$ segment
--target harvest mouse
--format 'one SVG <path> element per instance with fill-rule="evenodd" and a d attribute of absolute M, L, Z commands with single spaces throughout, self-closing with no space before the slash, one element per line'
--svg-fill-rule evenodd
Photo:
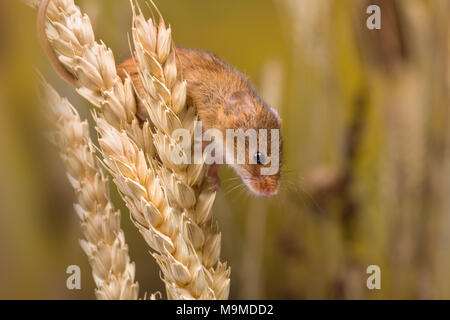
<path fill-rule="evenodd" d="M 265 129 L 269 132 L 274 129 L 280 130 L 281 119 L 277 111 L 261 99 L 247 77 L 217 56 L 208 52 L 176 47 L 177 67 L 182 73 L 184 78 L 187 82 L 187 104 L 195 107 L 204 130 L 216 129 L 224 133 L 228 129 L 256 130 L 259 140 L 259 129 Z M 267 152 L 257 150 L 250 150 L 247 142 L 245 163 L 231 165 L 251 192 L 257 195 L 269 197 L 277 194 L 280 186 L 280 172 L 282 148 L 282 140 L 281 135 L 278 136 L 276 154 L 272 155 L 272 145 L 269 133 L 268 133 Z M 54 68 L 62 78 L 75 86 L 77 82 L 75 78 L 60 62 L 48 42 L 45 32 L 45 15 L 50 0 L 41 0 L 38 16 L 38 34 L 44 48 Z M 140 81 L 137 66 L 134 59 L 130 58 L 118 66 L 118 74 L 122 79 L 130 75 L 137 92 L 137 97 L 144 97 L 146 93 Z M 217 190 L 220 186 L 220 181 L 217 174 L 217 164 L 211 164 L 208 173 L 211 188 Z M 266 175 L 262 173 L 264 169 L 269 166 L 268 159 L 278 161 L 277 170 L 274 174 Z M 138 103 L 137 116 L 144 121 L 148 116 L 144 106 Z M 222 152 L 234 154 L 234 150 L 223 143 L 225 150 Z"/>
<path fill-rule="evenodd" d="M 211 53 L 197 50 L 176 47 L 177 66 L 187 81 L 187 103 L 196 107 L 199 119 L 205 131 L 209 129 L 219 129 L 225 138 L 227 129 L 241 129 L 245 131 L 249 129 L 267 129 L 270 133 L 270 129 L 280 129 L 281 120 L 276 110 L 266 104 L 258 95 L 254 87 L 244 75 L 232 67 L 220 58 Z M 267 166 L 266 161 L 272 155 L 255 149 L 252 155 L 248 155 L 249 151 L 247 146 L 245 163 L 232 165 L 233 168 L 250 190 L 257 195 L 272 196 L 276 194 L 280 185 L 280 176 L 279 171 L 272 175 L 261 175 L 261 167 Z M 122 63 L 119 67 L 119 76 L 124 77 L 130 75 L 138 92 L 138 96 L 144 96 L 145 92 L 140 82 L 137 68 L 134 59 L 130 58 Z M 217 166 L 212 164 L 208 172 L 214 187 L 218 188 L 220 184 L 217 174 Z M 138 115 L 146 117 L 145 107 L 138 107 Z M 250 164 L 249 156 L 253 156 L 256 164 Z M 272 150 L 269 138 L 267 150 Z M 234 153 L 234 150 L 225 150 L 224 152 Z M 281 138 L 277 141 L 281 147 Z M 225 143 L 220 144 L 225 147 Z M 280 147 L 278 152 L 282 152 Z"/>

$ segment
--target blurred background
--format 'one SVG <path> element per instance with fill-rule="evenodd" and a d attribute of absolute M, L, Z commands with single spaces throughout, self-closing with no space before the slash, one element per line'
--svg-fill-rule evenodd
<path fill-rule="evenodd" d="M 238 182 L 229 179 L 236 175 L 229 169 L 221 168 L 222 187 L 213 209 L 222 231 L 222 259 L 232 265 L 230 299 L 450 299 L 450 96 L 450 0 L 437 0 L 161 0 L 156 2 L 168 23 L 172 25 L 176 45 L 211 50 L 248 75 L 265 99 L 278 109 L 283 119 L 284 150 L 283 189 L 276 198 L 264 200 L 234 189 Z M 42 71 L 50 82 L 77 107 L 83 117 L 90 118 L 89 105 L 54 75 L 36 39 L 35 11 L 17 1 L 0 1 L 0 299 L 94 299 L 94 284 L 88 262 L 78 243 L 80 236 L 79 223 L 72 206 L 74 195 L 57 152 L 45 139 L 42 112 L 36 99 L 35 69 Z M 117 63 L 129 56 L 128 36 L 131 24 L 131 10 L 127 0 L 82 0 L 76 1 L 90 17 L 97 37 L 113 49 Z M 165 294 L 156 263 L 148 253 L 148 247 L 133 226 L 116 190 L 111 188 L 115 203 L 122 211 L 122 218 L 131 257 L 136 263 L 136 278 L 140 285 L 140 293 L 160 291 Z M 74 263 L 82 269 L 82 289 L 70 291 L 66 287 L 66 268 Z M 380 5 L 382 14 L 382 30 L 366 29 L 366 8 L 372 4 Z M 370 264 L 381 267 L 381 290 L 368 290 L 366 269 Z"/>

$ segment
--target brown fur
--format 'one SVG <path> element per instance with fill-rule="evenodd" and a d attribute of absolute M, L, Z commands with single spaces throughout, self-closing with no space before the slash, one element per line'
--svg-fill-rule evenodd
<path fill-rule="evenodd" d="M 256 129 L 280 129 L 281 120 L 276 111 L 270 107 L 258 96 L 254 87 L 244 75 L 215 55 L 207 52 L 191 49 L 177 48 L 177 67 L 187 82 L 187 103 L 196 107 L 199 117 L 205 130 L 214 128 L 222 131 L 225 136 L 225 129 Z M 246 152 L 246 164 L 236 169 L 237 173 L 250 185 L 251 189 L 259 194 L 271 194 L 278 189 L 280 174 L 269 176 L 260 175 L 261 165 L 249 164 L 248 152 Z M 135 86 L 139 96 L 145 96 L 145 91 L 139 79 L 137 66 L 132 58 L 122 62 L 118 69 L 119 74 L 123 79 L 129 73 Z M 144 108 L 141 104 L 138 108 L 138 115 L 142 118 L 146 118 L 147 114 Z M 271 151 L 270 134 L 268 140 L 268 151 Z M 280 138 L 280 162 L 281 160 L 281 136 Z"/>
<path fill-rule="evenodd" d="M 257 130 L 262 129 L 280 129 L 281 120 L 277 112 L 266 104 L 257 94 L 255 89 L 245 76 L 215 55 L 204 51 L 182 48 L 176 48 L 178 70 L 182 72 L 184 78 L 187 82 L 187 105 L 195 106 L 205 131 L 213 128 L 221 130 L 225 137 L 225 129 L 253 129 Z M 271 176 L 262 176 L 260 172 L 262 165 L 249 164 L 248 145 L 247 143 L 246 164 L 235 167 L 236 171 L 253 191 L 258 194 L 269 196 L 278 192 L 280 173 Z M 46 38 L 45 28 L 46 12 L 51 0 L 42 0 L 39 5 L 37 23 L 39 39 L 51 63 L 61 78 L 78 88 L 79 84 L 78 79 L 62 65 Z M 133 59 L 131 58 L 122 63 L 118 68 L 118 74 L 123 79 L 130 75 L 136 89 L 138 97 L 144 97 L 146 93 L 139 78 L 138 69 Z M 148 117 L 146 109 L 138 99 L 137 115 L 142 121 Z M 282 141 L 280 136 L 280 165 L 281 167 L 281 155 Z M 272 150 L 269 135 L 268 147 L 268 151 Z"/>

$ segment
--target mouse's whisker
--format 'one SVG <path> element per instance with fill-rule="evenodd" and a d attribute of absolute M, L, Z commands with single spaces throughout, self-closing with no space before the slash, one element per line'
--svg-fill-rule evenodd
<path fill-rule="evenodd" d="M 280 188 L 282 190 L 291 190 L 297 192 L 298 192 L 298 186 L 297 177 L 291 176 L 289 177 L 281 177 L 281 181 Z"/>
<path fill-rule="evenodd" d="M 299 196 L 299 198 L 303 199 L 304 200 L 302 196 L 301 198 L 301 193 L 305 195 L 311 202 L 314 208 L 320 213 L 324 215 L 327 214 L 327 213 L 323 207 L 316 201 L 315 197 L 302 186 L 302 184 L 297 185 L 299 186 L 301 192 Z"/>
<path fill-rule="evenodd" d="M 239 177 L 230 177 L 232 178 L 228 178 L 222 181 L 227 182 L 236 181 L 242 179 Z"/>
<path fill-rule="evenodd" d="M 290 181 L 286 181 L 282 188 L 285 190 L 290 191 L 294 191 L 292 192 L 298 193 L 299 191 L 299 185 L 297 183 Z"/>
<path fill-rule="evenodd" d="M 232 200 L 231 200 L 233 203 L 237 203 L 242 197 L 242 193 L 248 191 L 245 185 L 243 184 L 241 184 L 237 186 L 231 191 L 237 191 L 237 195 L 233 196 Z"/>
<path fill-rule="evenodd" d="M 225 191 L 230 191 L 230 189 L 231 189 L 241 184 L 242 184 L 242 183 L 238 181 L 237 183 L 231 183 L 226 186 Z"/>
<path fill-rule="evenodd" d="M 233 192 L 233 191 L 238 189 L 243 186 L 245 187 L 246 186 L 242 183 L 237 184 L 239 185 L 234 186 L 230 189 L 226 191 L 225 195 L 228 195 Z"/>
<path fill-rule="evenodd" d="M 250 192 L 248 188 L 244 187 L 246 188 L 241 188 L 239 191 L 237 198 L 241 199 L 244 195 L 244 199 L 247 198 L 247 199 L 251 197 L 254 194 Z"/>

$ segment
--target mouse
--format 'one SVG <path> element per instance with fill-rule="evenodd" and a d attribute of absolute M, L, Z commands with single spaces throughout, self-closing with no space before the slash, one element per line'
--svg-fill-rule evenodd
<path fill-rule="evenodd" d="M 176 47 L 177 67 L 182 73 L 184 78 L 187 82 L 187 104 L 196 108 L 199 120 L 201 121 L 203 130 L 215 129 L 222 132 L 222 136 L 226 138 L 226 129 L 236 130 L 241 129 L 245 132 L 249 129 L 265 129 L 269 130 L 281 128 L 281 119 L 277 111 L 260 98 L 255 88 L 244 74 L 240 72 L 215 54 L 202 50 Z M 266 149 L 270 152 L 255 150 L 251 153 L 246 143 L 245 163 L 231 165 L 251 192 L 257 195 L 269 197 L 277 194 L 280 186 L 280 172 L 270 175 L 261 175 L 261 168 L 267 166 L 265 159 L 271 158 L 271 144 L 269 140 Z M 124 79 L 128 74 L 131 78 L 137 91 L 137 96 L 145 97 L 145 91 L 140 81 L 135 59 L 129 58 L 120 64 L 118 68 L 119 76 Z M 217 172 L 218 164 L 211 164 L 208 171 L 211 189 L 218 190 L 220 186 L 220 180 Z M 145 107 L 138 103 L 137 112 L 140 118 L 148 118 Z M 282 140 L 280 135 L 279 142 L 278 158 L 281 162 L 281 151 Z M 224 150 L 220 153 L 234 154 L 235 150 Z M 219 148 L 227 148 L 225 141 L 219 143 Z M 249 160 L 250 155 L 254 157 L 253 165 Z"/>
<path fill-rule="evenodd" d="M 269 105 L 258 95 L 257 91 L 246 75 L 234 68 L 224 60 L 211 52 L 181 47 L 175 47 L 177 68 L 182 72 L 183 77 L 187 82 L 187 95 L 186 104 L 195 108 L 204 131 L 211 129 L 219 130 L 225 138 L 227 129 L 247 131 L 254 128 L 260 140 L 260 129 L 265 129 L 269 132 L 275 128 L 278 132 L 276 142 L 269 138 L 267 142 L 267 151 L 259 150 L 250 150 L 249 143 L 245 142 L 245 163 L 229 164 L 251 192 L 258 196 L 271 197 L 277 194 L 280 188 L 280 173 L 282 161 L 282 149 L 283 141 L 280 131 L 282 121 L 276 109 Z M 50 0 L 42 0 L 38 10 L 38 35 L 41 43 L 50 61 L 58 75 L 74 86 L 78 88 L 77 79 L 62 65 L 48 41 L 45 32 L 45 15 Z M 142 121 L 148 120 L 148 115 L 146 109 L 139 97 L 145 97 L 146 93 L 139 77 L 139 71 L 136 59 L 132 57 L 123 61 L 117 68 L 118 74 L 123 80 L 127 77 L 131 77 L 136 92 L 137 106 L 137 117 Z M 209 164 L 208 173 L 209 188 L 215 191 L 219 190 L 221 185 L 218 173 L 218 163 Z M 230 146 L 224 141 L 217 141 L 224 154 L 235 154 L 235 146 Z M 276 171 L 269 174 L 262 174 L 271 165 L 269 159 L 277 161 Z M 271 147 L 274 141 L 277 145 L 276 149 Z M 277 154 L 271 154 L 272 148 Z"/>

